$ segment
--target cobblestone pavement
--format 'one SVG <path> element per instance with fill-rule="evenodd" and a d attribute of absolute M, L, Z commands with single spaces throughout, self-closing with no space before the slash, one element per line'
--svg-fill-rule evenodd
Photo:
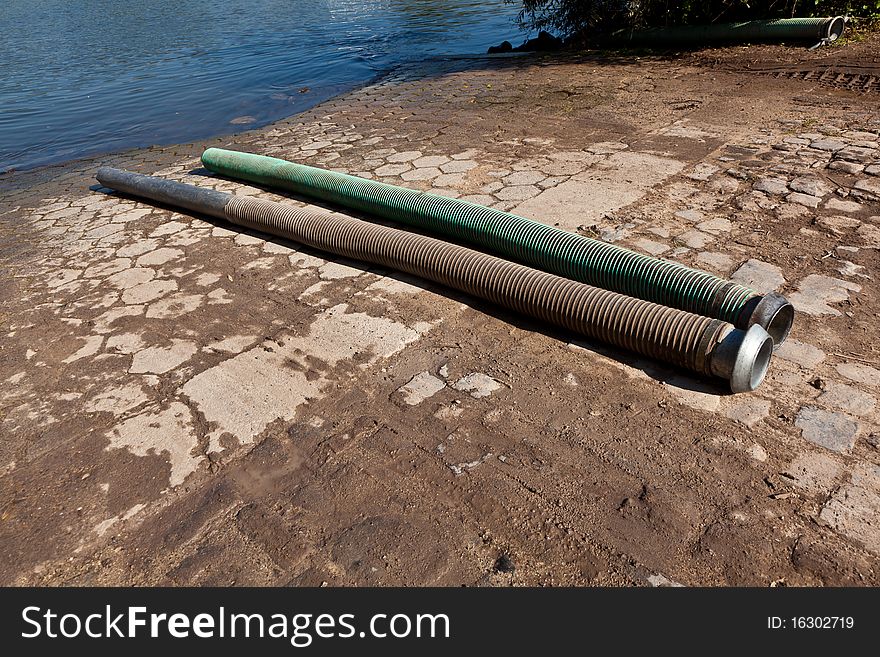
<path fill-rule="evenodd" d="M 878 466 L 880 175 L 877 98 L 792 80 L 747 76 L 672 59 L 460 59 L 422 63 L 265 129 L 197 144 L 147 149 L 0 178 L 0 257 L 2 264 L 0 391 L 0 580 L 5 584 L 518 584 L 757 585 L 878 584 L 880 470 Z M 246 149 L 486 204 L 789 295 L 799 312 L 792 337 L 776 354 L 766 383 L 753 394 L 731 396 L 705 380 L 574 337 L 423 282 L 93 189 L 95 168 L 106 163 L 210 187 L 282 200 L 265 191 L 212 177 L 199 168 L 198 155 L 207 144 Z M 515 569 L 493 566 L 505 554 Z"/>

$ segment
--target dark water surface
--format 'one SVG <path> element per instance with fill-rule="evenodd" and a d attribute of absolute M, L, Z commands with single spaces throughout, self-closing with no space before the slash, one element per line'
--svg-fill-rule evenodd
<path fill-rule="evenodd" d="M 502 0 L 144 0 L 133 3 L 105 0 L 0 0 L 0 173 L 11 168 L 22 169 L 130 147 L 184 142 L 265 124 L 307 108 L 370 79 L 404 61 L 445 54 L 479 53 L 504 39 L 522 40 L 513 22 L 517 7 Z"/>

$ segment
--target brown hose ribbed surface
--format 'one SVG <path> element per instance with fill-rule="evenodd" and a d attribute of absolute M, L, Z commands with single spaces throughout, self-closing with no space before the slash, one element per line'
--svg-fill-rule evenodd
<path fill-rule="evenodd" d="M 421 277 L 490 301 L 519 312 L 617 346 L 703 373 L 710 373 L 707 354 L 731 324 L 597 288 L 436 239 L 358 220 L 303 211 L 295 207 L 234 195 L 225 207 L 226 216 L 233 223 L 286 238 L 333 254 L 377 264 Z"/>

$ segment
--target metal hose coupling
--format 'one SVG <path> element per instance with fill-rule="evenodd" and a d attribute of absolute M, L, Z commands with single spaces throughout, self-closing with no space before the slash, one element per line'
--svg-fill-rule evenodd
<path fill-rule="evenodd" d="M 747 287 L 677 263 L 637 253 L 619 246 L 566 231 L 540 222 L 472 203 L 269 157 L 209 147 L 201 156 L 205 167 L 221 175 L 287 191 L 370 214 L 387 220 L 405 223 L 554 274 L 627 295 L 729 322 L 744 330 L 755 324 L 763 326 L 778 345 L 788 336 L 794 316 L 793 308 L 781 297 L 773 294 L 769 300 Z"/>
<path fill-rule="evenodd" d="M 795 312 L 794 306 L 784 297 L 776 293 L 769 293 L 763 296 L 753 297 L 744 304 L 736 325 L 749 327 L 757 325 L 765 329 L 774 341 L 774 348 L 782 344 L 789 334 L 793 323 Z"/>
<path fill-rule="evenodd" d="M 223 219 L 243 227 L 268 233 L 336 255 L 359 260 L 418 276 L 609 344 L 728 381 L 733 393 L 754 390 L 763 381 L 772 353 L 773 341 L 764 329 L 756 324 L 743 331 L 727 322 L 612 292 L 438 239 L 364 221 L 244 196 L 238 196 L 104 167 L 96 175 L 102 185 L 130 195 L 147 198 Z"/>

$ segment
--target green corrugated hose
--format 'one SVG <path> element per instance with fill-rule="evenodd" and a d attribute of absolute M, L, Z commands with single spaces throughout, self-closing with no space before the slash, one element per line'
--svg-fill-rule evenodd
<path fill-rule="evenodd" d="M 613 43 L 655 45 L 700 45 L 716 42 L 790 40 L 808 40 L 829 42 L 838 39 L 844 32 L 845 20 L 841 16 L 831 18 L 797 18 L 770 20 L 756 20 L 744 22 L 700 25 L 680 25 L 632 30 L 620 30 L 611 34 L 609 41 Z"/>
<path fill-rule="evenodd" d="M 549 272 L 598 287 L 709 317 L 721 319 L 744 329 L 755 323 L 763 326 L 778 345 L 788 334 L 793 316 L 790 304 L 777 295 L 760 296 L 749 288 L 676 263 L 636 253 L 618 246 L 571 233 L 539 222 L 464 201 L 431 194 L 264 156 L 221 149 L 211 148 L 202 153 L 202 162 L 210 170 L 225 176 L 283 189 L 302 195 L 372 214 L 385 219 L 405 223 L 473 245 Z"/>

